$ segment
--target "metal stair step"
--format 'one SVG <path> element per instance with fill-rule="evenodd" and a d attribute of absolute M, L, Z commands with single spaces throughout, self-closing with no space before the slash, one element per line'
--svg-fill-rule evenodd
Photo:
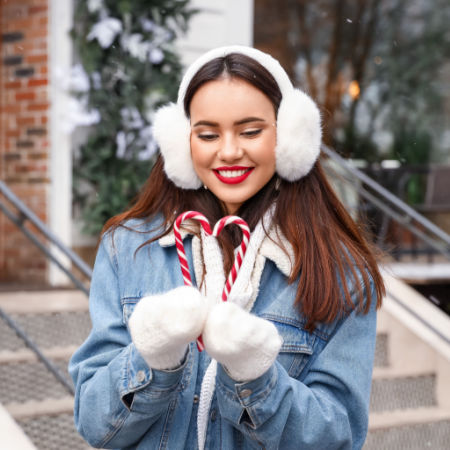
<path fill-rule="evenodd" d="M 16 351 L 8 350 L 0 351 L 0 364 L 5 364 L 23 362 L 35 362 L 39 360 L 37 356 L 31 349 L 26 348 L 22 348 Z M 73 353 L 77 350 L 78 346 L 76 345 L 62 347 L 56 346 L 56 347 L 40 349 L 44 355 L 51 360 L 55 359 L 58 360 L 64 360 L 68 362 Z"/>
<path fill-rule="evenodd" d="M 38 450 L 59 450 L 63 449 L 78 450 L 86 450 L 91 448 L 81 437 L 77 432 L 74 425 L 72 411 L 67 413 L 56 415 L 40 415 L 36 417 L 30 417 L 18 420 L 18 423 L 31 440 Z"/>
<path fill-rule="evenodd" d="M 73 409 L 74 401 L 72 396 L 67 395 L 63 397 L 55 399 L 45 399 L 41 401 L 31 400 L 23 402 L 14 402 L 4 405 L 6 409 L 13 418 L 17 420 L 23 420 L 45 415 L 73 414 Z"/>
<path fill-rule="evenodd" d="M 376 412 L 410 408 L 428 407 L 436 405 L 435 390 L 436 379 L 434 374 L 422 374 L 424 375 L 386 378 L 373 378 L 370 405 L 370 412 Z"/>
<path fill-rule="evenodd" d="M 67 346 L 74 345 L 79 346 L 89 334 L 91 327 L 90 317 L 88 311 L 66 311 L 64 312 L 54 312 L 22 314 L 10 314 L 10 316 L 16 323 L 39 347 L 46 348 L 50 348 L 56 346 Z M 24 342 L 18 337 L 13 329 L 1 319 L 0 324 L 0 337 L 2 344 L 2 349 L 14 351 L 24 347 Z"/>
<path fill-rule="evenodd" d="M 449 448 L 450 436 L 450 410 L 445 410 L 434 407 L 429 408 L 420 408 L 378 413 L 371 413 L 369 421 L 369 432 L 363 450 L 422 450 L 428 448 L 435 450 L 445 450 Z"/>
<path fill-rule="evenodd" d="M 387 333 L 378 333 L 376 338 L 376 342 L 374 362 L 374 367 L 385 367 L 389 365 L 388 356 L 388 337 Z"/>
<path fill-rule="evenodd" d="M 21 403 L 32 400 L 39 401 L 46 399 L 58 399 L 67 396 L 68 392 L 65 388 L 46 367 L 43 363 L 35 361 L 33 362 L 13 362 L 0 365 L 0 403 L 6 406 L 10 403 Z M 60 370 L 69 379 L 66 360 L 55 360 L 54 363 Z"/>

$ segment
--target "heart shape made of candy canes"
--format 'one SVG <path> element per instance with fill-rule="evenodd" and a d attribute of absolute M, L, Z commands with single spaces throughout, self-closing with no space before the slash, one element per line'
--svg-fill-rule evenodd
<path fill-rule="evenodd" d="M 242 229 L 243 237 L 240 246 L 222 292 L 222 301 L 226 301 L 233 285 L 236 279 L 247 249 L 250 237 L 250 229 L 247 223 L 241 218 L 237 216 L 226 216 L 218 221 L 212 230 L 209 222 L 205 216 L 196 211 L 188 211 L 179 215 L 175 221 L 174 228 L 175 241 L 181 268 L 184 284 L 188 286 L 192 286 L 192 282 L 188 263 L 181 235 L 180 228 L 181 224 L 186 220 L 191 219 L 199 221 L 199 222 L 206 233 L 215 237 L 219 236 L 224 227 L 230 224 L 236 224 Z M 203 349 L 203 344 L 200 336 L 197 341 L 197 345 L 200 351 Z"/>

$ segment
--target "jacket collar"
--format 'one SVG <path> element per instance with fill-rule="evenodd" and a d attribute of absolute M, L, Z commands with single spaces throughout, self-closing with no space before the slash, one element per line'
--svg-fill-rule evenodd
<path fill-rule="evenodd" d="M 290 276 L 295 259 L 293 248 L 289 242 L 279 229 L 272 227 L 269 231 L 268 236 L 266 235 L 262 242 L 259 253 L 267 259 L 271 260 L 286 277 Z M 163 247 L 175 246 L 175 236 L 173 230 L 172 231 L 158 240 L 160 246 Z M 195 233 L 191 226 L 189 229 L 181 227 L 180 232 L 183 240 L 187 236 Z M 286 249 L 286 252 L 282 249 Z"/>

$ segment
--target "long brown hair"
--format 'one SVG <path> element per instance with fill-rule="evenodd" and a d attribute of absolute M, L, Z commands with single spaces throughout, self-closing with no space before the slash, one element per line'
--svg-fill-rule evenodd
<path fill-rule="evenodd" d="M 295 255 L 294 265 L 288 283 L 298 282 L 296 304 L 306 318 L 306 329 L 313 330 L 317 322 L 329 322 L 355 308 L 365 313 L 369 310 L 370 304 L 375 300 L 379 308 L 384 292 L 384 286 L 373 251 L 362 230 L 352 219 L 330 186 L 318 160 L 309 174 L 294 183 L 279 179 L 276 175 L 256 194 L 242 205 L 236 213 L 246 221 L 252 230 L 271 205 L 275 203 L 274 223 L 291 244 Z M 226 214 L 225 206 L 208 189 L 188 190 L 179 188 L 165 175 L 163 159 L 159 156 L 146 183 L 129 210 L 108 220 L 101 233 L 126 225 L 128 219 L 139 218 L 149 222 L 159 213 L 164 219 L 158 235 L 144 244 L 152 242 L 171 231 L 177 215 L 186 210 L 200 211 L 213 224 Z M 186 114 L 189 118 L 190 104 L 196 91 L 205 83 L 226 76 L 245 80 L 267 95 L 277 112 L 282 97 L 278 85 L 270 73 L 261 65 L 247 56 L 234 53 L 213 60 L 204 65 L 195 75 L 187 88 L 184 104 Z M 224 254 L 224 267 L 227 273 L 232 267 L 234 256 L 233 250 L 240 240 L 240 233 L 237 227 L 227 227 L 218 239 Z M 356 290 L 356 301 L 352 300 L 352 294 L 344 281 L 350 275 Z M 376 298 L 371 296 L 369 277 L 374 281 Z M 357 275 L 357 271 L 361 274 L 362 283 Z"/>

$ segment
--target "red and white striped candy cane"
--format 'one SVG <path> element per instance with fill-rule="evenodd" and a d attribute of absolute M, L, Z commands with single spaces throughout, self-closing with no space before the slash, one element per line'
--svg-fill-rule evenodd
<path fill-rule="evenodd" d="M 192 286 L 192 280 L 190 274 L 189 267 L 181 235 L 180 228 L 181 224 L 186 220 L 191 219 L 198 220 L 207 234 L 217 237 L 221 232 L 225 226 L 233 223 L 237 225 L 241 228 L 243 235 L 240 247 L 236 255 L 233 266 L 226 281 L 222 294 L 222 301 L 226 301 L 233 285 L 236 279 L 244 258 L 248 246 L 250 235 L 250 230 L 248 225 L 244 220 L 237 216 L 226 216 L 216 223 L 213 232 L 208 221 L 201 213 L 194 211 L 188 211 L 179 215 L 175 221 L 174 228 L 175 241 L 181 268 L 184 284 L 188 286 Z M 200 352 L 205 348 L 200 335 L 197 341 L 197 346 Z"/>
<path fill-rule="evenodd" d="M 234 263 L 226 281 L 222 294 L 222 300 L 226 301 L 233 285 L 236 279 L 244 258 L 248 245 L 250 237 L 250 230 L 248 224 L 244 220 L 237 216 L 226 216 L 216 223 L 212 234 L 217 237 L 225 226 L 232 223 L 237 225 L 242 229 L 243 237 L 239 249 L 235 257 Z"/>
<path fill-rule="evenodd" d="M 204 215 L 198 212 L 194 211 L 188 211 L 179 215 L 176 220 L 174 226 L 175 243 L 177 250 L 181 268 L 184 284 L 188 286 L 192 286 L 192 282 L 183 242 L 181 237 L 180 226 L 185 220 L 192 219 L 198 220 L 207 234 L 212 234 L 209 222 Z"/>

